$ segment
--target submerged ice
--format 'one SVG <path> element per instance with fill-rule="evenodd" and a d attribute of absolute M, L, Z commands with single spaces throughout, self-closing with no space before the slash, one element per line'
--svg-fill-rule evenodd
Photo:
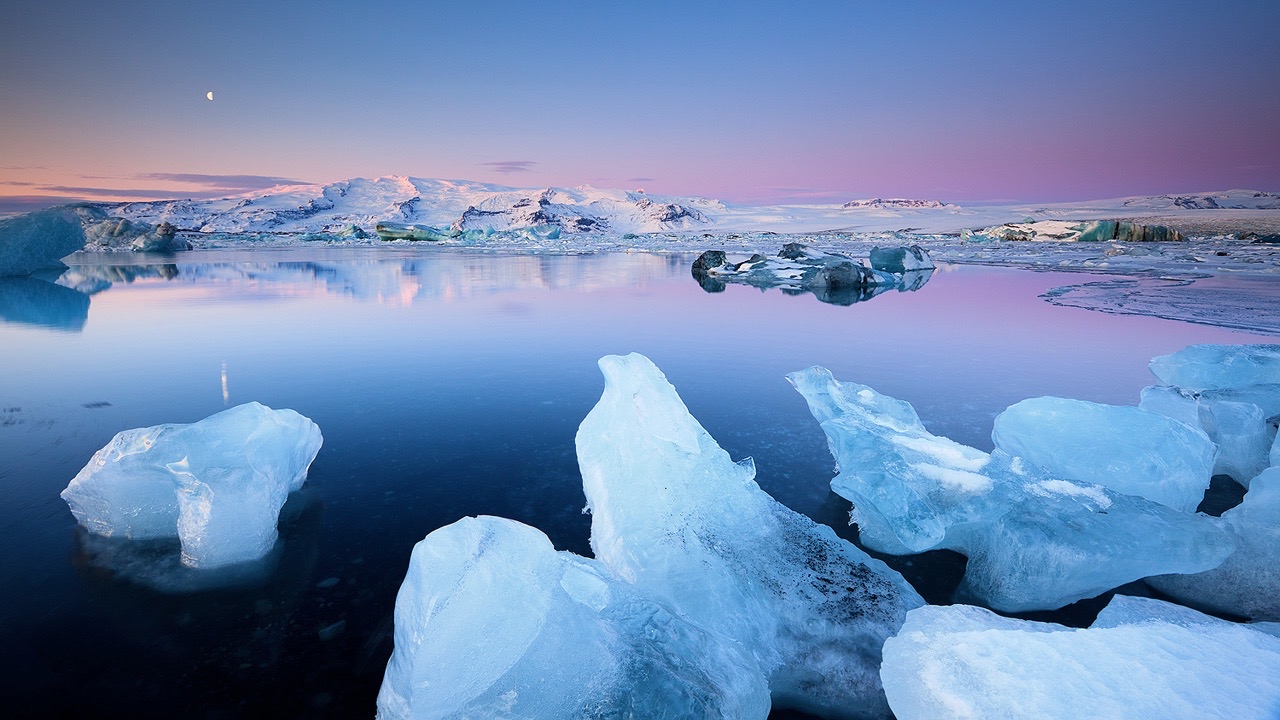
<path fill-rule="evenodd" d="M 764 719 L 770 710 L 766 681 L 745 649 L 731 639 L 704 631 L 678 617 L 670 608 L 610 575 L 599 562 L 554 549 L 549 539 L 537 529 L 501 517 L 466 518 L 431 533 L 414 547 L 408 572 L 396 600 L 394 648 L 378 698 L 378 720 L 418 718 L 647 718 Z"/>
<path fill-rule="evenodd" d="M 1235 548 L 1230 538 L 1206 517 L 1180 512 L 1154 502 L 1050 473 L 1025 459 L 998 449 L 990 454 L 928 433 L 910 404 L 878 393 L 864 385 L 838 381 L 824 368 L 815 367 L 788 376 L 822 426 L 841 471 L 832 481 L 832 490 L 851 501 L 862 542 L 871 549 L 892 554 L 913 554 L 936 548 L 952 549 L 969 557 L 959 594 L 1003 611 L 1050 610 L 1153 574 L 1198 572 L 1215 567 Z"/>
<path fill-rule="evenodd" d="M 276 410 L 249 402 L 191 424 L 168 424 L 122 431 L 98 451 L 61 494 L 79 524 L 97 535 L 137 539 L 177 537 L 182 545 L 182 563 L 190 567 L 209 568 L 257 559 L 267 553 L 276 541 L 279 512 L 290 492 L 300 488 L 323 440 L 314 422 L 292 410 Z"/>
<path fill-rule="evenodd" d="M 614 574 L 668 603 L 680 616 L 711 632 L 726 635 L 751 651 L 768 680 L 775 704 L 830 717 L 878 717 L 886 711 L 878 674 L 882 642 L 897 629 L 907 611 L 923 602 L 898 574 L 823 527 L 777 503 L 754 483 L 755 468 L 750 459 L 735 463 L 693 417 L 659 369 L 644 356 L 633 354 L 600 359 L 606 383 L 604 395 L 579 427 L 577 451 L 592 522 L 591 546 L 597 558 Z"/>
<path fill-rule="evenodd" d="M 984 609 L 967 606 L 929 606 L 911 611 L 901 632 L 885 643 L 882 676 L 892 710 L 899 720 L 947 718 L 1173 718 L 1274 719 L 1280 709 L 1280 638 L 1157 600 L 1117 595 L 1087 630 L 1002 617 Z"/>

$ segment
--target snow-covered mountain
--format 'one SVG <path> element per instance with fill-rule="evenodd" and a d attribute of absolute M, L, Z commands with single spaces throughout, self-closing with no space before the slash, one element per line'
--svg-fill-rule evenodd
<path fill-rule="evenodd" d="M 1280 213 L 1280 194 L 1247 190 L 1121 198 L 1071 203 L 962 206 L 935 200 L 880 198 L 850 201 L 844 204 L 751 206 L 731 205 L 710 199 L 650 195 L 644 192 L 579 186 L 574 188 L 518 188 L 477 182 L 390 176 L 371 180 L 360 178 L 326 184 L 284 186 L 218 199 L 121 203 L 102 206 L 113 216 L 154 224 L 168 222 L 180 230 L 237 234 L 286 234 L 325 233 L 342 237 L 374 234 L 376 226 L 395 229 L 411 226 L 430 229 L 423 235 L 429 239 L 522 230 L 558 237 L 558 233 L 621 236 L 629 233 L 732 232 L 879 232 L 905 230 L 928 233 L 954 232 L 1028 220 L 1113 220 L 1141 217 L 1144 223 L 1217 222 L 1228 216 Z"/>
<path fill-rule="evenodd" d="M 672 200 L 635 191 L 599 189 L 594 187 L 523 189 L 475 182 L 391 176 L 371 180 L 360 178 L 321 185 L 280 186 L 267 190 L 211 200 L 185 200 L 123 203 L 111 209 L 113 215 L 151 223 L 168 222 L 181 229 L 227 233 L 274 233 L 337 232 L 354 225 L 370 232 L 378 224 L 417 225 L 458 230 L 505 230 L 550 226 L 570 232 L 651 232 L 688 229 L 711 223 L 708 214 L 724 211 L 719 202 L 701 199 Z"/>

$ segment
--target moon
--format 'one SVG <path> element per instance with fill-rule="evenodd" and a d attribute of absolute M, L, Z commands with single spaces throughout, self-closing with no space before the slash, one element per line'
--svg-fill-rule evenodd
<path fill-rule="evenodd" d="M 206 98 L 210 101 L 214 100 L 214 95 L 213 91 L 208 91 L 206 94 Z"/>

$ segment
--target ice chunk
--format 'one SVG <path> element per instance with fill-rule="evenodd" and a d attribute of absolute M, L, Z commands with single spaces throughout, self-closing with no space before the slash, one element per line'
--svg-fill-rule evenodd
<path fill-rule="evenodd" d="M 1247 487 L 1251 478 L 1272 463 L 1269 453 L 1276 434 L 1276 422 L 1280 412 L 1280 384 L 1255 384 L 1236 387 L 1195 391 L 1166 386 L 1144 388 L 1140 406 L 1200 428 L 1205 431 L 1219 449 L 1214 473 L 1228 475 Z"/>
<path fill-rule="evenodd" d="M 25 214 L 0 221 L 0 277 L 26 275 L 43 268 L 57 265 L 59 259 L 84 247 L 86 240 L 79 218 L 72 207 L 57 207 Z"/>
<path fill-rule="evenodd" d="M 189 567 L 209 568 L 256 559 L 265 555 L 276 541 L 278 516 L 289 492 L 300 488 L 323 440 L 319 429 L 311 420 L 291 410 L 274 410 L 257 403 L 247 403 L 190 424 L 168 424 L 122 431 L 100 449 L 61 494 L 79 523 L 97 535 L 138 539 L 177 536 L 182 544 L 182 562 Z"/>
<path fill-rule="evenodd" d="M 669 609 L 609 575 L 598 562 L 555 550 L 547 537 L 537 529 L 500 517 L 467 518 L 432 532 L 414 547 L 407 574 L 396 599 L 394 647 L 377 701 L 379 720 L 414 718 L 724 718 L 766 718 L 770 706 L 766 681 L 747 651 L 728 638 L 703 631 L 676 617 Z"/>
<path fill-rule="evenodd" d="M 923 602 L 898 574 L 823 527 L 777 503 L 756 485 L 754 464 L 748 459 L 736 464 L 692 416 L 664 375 L 645 356 L 605 356 L 599 363 L 606 379 L 603 396 L 581 425 L 575 441 L 592 523 L 591 548 L 610 571 L 668 602 L 683 617 L 703 628 L 730 636 L 754 653 L 768 678 L 775 704 L 830 717 L 881 717 L 886 710 L 878 674 L 881 643 L 896 630 L 908 610 Z"/>
<path fill-rule="evenodd" d="M 1213 472 L 1229 475 L 1247 488 L 1251 479 L 1269 465 L 1270 446 L 1274 438 L 1274 430 L 1269 429 L 1264 411 L 1257 404 L 1231 401 L 1206 402 L 1201 401 L 1199 411 L 1201 425 L 1220 449 Z"/>
<path fill-rule="evenodd" d="M 1221 389 L 1248 385 L 1280 383 L 1280 345 L 1224 345 L 1202 344 L 1189 346 L 1178 352 L 1152 359 L 1149 366 L 1152 373 L 1165 385 L 1171 385 L 1187 390 Z"/>
<path fill-rule="evenodd" d="M 1121 493 L 1140 496 L 1185 512 L 1195 512 L 1210 482 L 1215 461 L 1215 445 L 1204 432 L 1165 416 L 1135 407 L 1112 406 L 1065 398 L 1043 397 L 1020 401 L 996 417 L 992 437 L 995 446 L 1009 454 L 1020 457 L 1060 477 L 1104 486 Z"/>
<path fill-rule="evenodd" d="M 887 248 L 873 247 L 868 255 L 871 265 L 874 269 L 890 273 L 901 274 L 911 271 L 928 270 L 934 269 L 935 265 L 925 250 L 918 245 L 912 245 Z"/>
<path fill-rule="evenodd" d="M 997 449 L 992 455 L 928 433 L 909 404 L 880 394 L 865 385 L 838 382 L 826 369 L 815 367 L 788 376 L 822 426 L 841 471 L 832 481 L 832 490 L 851 501 L 863 544 L 875 550 L 899 555 L 939 548 L 953 549 L 969 557 L 959 594 L 1004 611 L 1053 609 L 1152 574 L 1151 567 L 1176 568 L 1157 572 L 1194 572 L 1215 567 L 1234 547 L 1229 537 L 1205 517 L 1183 513 L 1142 498 L 1119 494 L 1103 487 L 1057 477 L 1023 459 Z"/>
<path fill-rule="evenodd" d="M 950 718 L 1187 718 L 1274 719 L 1280 709 L 1280 638 L 1155 600 L 1117 596 L 1090 629 L 1071 629 L 1058 625 L 1005 618 L 979 608 L 963 606 L 928 606 L 911 611 L 901 632 L 886 642 L 881 673 L 893 712 L 899 720 Z"/>
<path fill-rule="evenodd" d="M 1192 575 L 1166 575 L 1147 579 L 1150 585 L 1179 600 L 1204 608 L 1259 620 L 1280 621 L 1280 467 L 1271 467 L 1253 479 L 1241 504 L 1225 512 L 1217 522 L 1236 539 L 1237 548 L 1218 568 Z"/>

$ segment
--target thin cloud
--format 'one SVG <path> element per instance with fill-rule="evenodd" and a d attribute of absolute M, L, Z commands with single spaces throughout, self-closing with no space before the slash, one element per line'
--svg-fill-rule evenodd
<path fill-rule="evenodd" d="M 495 171 L 502 174 L 510 174 L 528 172 L 532 172 L 532 166 L 537 165 L 536 161 L 518 160 L 483 162 L 478 164 L 491 168 Z"/>
<path fill-rule="evenodd" d="M 172 199 L 182 194 L 171 190 L 137 189 L 121 189 L 51 185 L 38 186 L 40 190 L 55 193 L 64 193 L 70 195 L 100 197 L 128 197 L 158 199 Z"/>
<path fill-rule="evenodd" d="M 280 185 L 291 185 L 308 184 L 301 180 L 271 176 L 245 175 L 227 175 L 184 173 L 147 173 L 136 175 L 136 179 L 141 179 L 199 185 L 211 190 L 230 191 L 244 191 L 266 189 Z"/>
<path fill-rule="evenodd" d="M 645 177 L 635 177 L 631 178 L 627 178 L 626 182 L 639 183 L 645 183 L 656 182 L 657 178 Z"/>
<path fill-rule="evenodd" d="M 84 198 L 75 198 L 59 196 L 29 195 L 14 195 L 10 196 L 0 195 L 0 214 L 31 212 L 57 206 L 84 201 Z"/>

